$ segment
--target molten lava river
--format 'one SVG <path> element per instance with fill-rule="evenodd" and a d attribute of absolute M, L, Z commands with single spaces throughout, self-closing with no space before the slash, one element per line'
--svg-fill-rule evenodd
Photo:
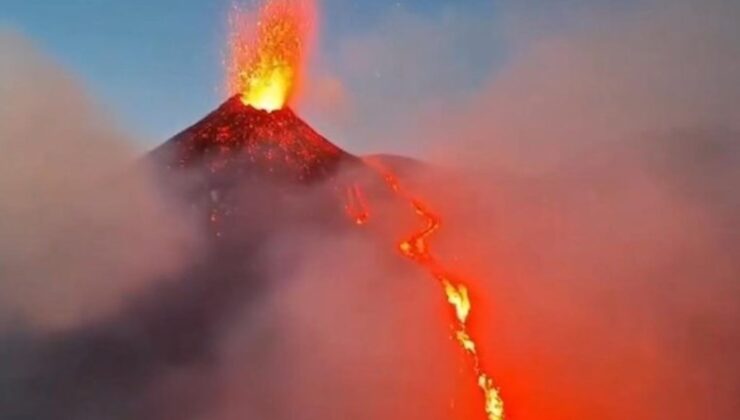
<path fill-rule="evenodd" d="M 430 249 L 430 241 L 442 226 L 441 217 L 429 208 L 420 198 L 413 195 L 403 187 L 394 173 L 377 159 L 364 159 L 365 164 L 376 171 L 396 197 L 406 203 L 410 211 L 412 211 L 421 219 L 423 226 L 409 234 L 397 243 L 397 248 L 403 256 L 416 265 L 439 283 L 451 310 L 453 331 L 453 338 L 469 359 L 471 368 L 477 380 L 477 385 L 483 396 L 486 418 L 490 420 L 500 420 L 504 418 L 504 404 L 491 376 L 487 373 L 479 353 L 475 338 L 468 327 L 468 320 L 472 310 L 472 303 L 465 281 L 440 261 Z M 346 209 L 349 216 L 359 227 L 370 222 L 370 215 L 368 204 L 359 186 L 355 185 L 348 188 Z"/>

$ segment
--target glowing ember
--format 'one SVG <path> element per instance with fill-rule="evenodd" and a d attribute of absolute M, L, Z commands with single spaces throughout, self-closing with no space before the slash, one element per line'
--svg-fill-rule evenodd
<path fill-rule="evenodd" d="M 413 197 L 403 189 L 393 173 L 376 161 L 367 161 L 368 165 L 375 169 L 381 174 L 391 190 L 402 198 L 408 201 L 418 216 L 425 220 L 425 226 L 412 234 L 409 238 L 401 242 L 398 246 L 403 255 L 423 268 L 441 284 L 445 293 L 447 301 L 454 311 L 455 318 L 454 325 L 454 337 L 460 346 L 471 360 L 473 369 L 477 379 L 477 384 L 483 394 L 486 414 L 488 420 L 504 420 L 504 410 L 503 401 L 491 377 L 486 373 L 479 355 L 476 343 L 469 330 L 467 322 L 472 309 L 472 304 L 466 285 L 460 281 L 431 253 L 428 241 L 441 226 L 441 218 L 430 210 L 418 199 Z"/>
<path fill-rule="evenodd" d="M 228 85 L 229 93 L 238 93 L 243 103 L 260 110 L 273 111 L 283 108 L 293 96 L 298 85 L 311 39 L 312 25 L 315 7 L 313 1 L 303 0 L 267 0 L 257 17 L 234 6 L 230 17 L 231 29 L 230 56 Z"/>

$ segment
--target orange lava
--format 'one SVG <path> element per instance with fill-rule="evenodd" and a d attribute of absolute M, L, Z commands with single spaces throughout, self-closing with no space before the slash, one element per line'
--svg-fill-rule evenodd
<path fill-rule="evenodd" d="M 311 0 L 266 0 L 257 16 L 235 6 L 230 15 L 231 32 L 228 71 L 228 86 L 229 94 L 238 93 L 243 103 L 260 110 L 273 111 L 283 108 L 293 97 L 299 84 L 312 39 L 315 16 L 315 3 Z"/>
<path fill-rule="evenodd" d="M 403 188 L 394 174 L 377 161 L 366 160 L 367 164 L 380 173 L 391 190 L 398 196 L 408 202 L 415 212 L 425 223 L 421 229 L 415 231 L 407 238 L 398 244 L 398 248 L 404 256 L 426 271 L 439 282 L 444 291 L 447 301 L 454 313 L 454 339 L 469 358 L 477 380 L 477 385 L 484 397 L 484 410 L 488 420 L 504 420 L 504 406 L 503 401 L 491 377 L 484 369 L 475 339 L 469 331 L 468 320 L 472 310 L 472 304 L 466 283 L 441 262 L 437 258 L 431 251 L 429 241 L 442 226 L 442 219 L 419 199 L 410 194 Z"/>

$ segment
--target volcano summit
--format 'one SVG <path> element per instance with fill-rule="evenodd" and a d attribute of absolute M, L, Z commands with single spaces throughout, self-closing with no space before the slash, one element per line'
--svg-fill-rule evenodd
<path fill-rule="evenodd" d="M 213 174 L 223 173 L 242 178 L 267 175 L 285 180 L 309 182 L 324 178 L 336 172 L 340 164 L 357 162 L 358 159 L 339 148 L 320 135 L 288 108 L 271 111 L 264 111 L 244 104 L 239 96 L 234 96 L 202 120 L 174 137 L 154 151 L 154 155 L 165 160 L 168 167 L 186 169 L 202 164 Z"/>

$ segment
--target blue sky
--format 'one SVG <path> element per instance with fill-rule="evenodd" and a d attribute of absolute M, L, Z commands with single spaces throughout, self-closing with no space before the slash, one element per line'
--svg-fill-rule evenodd
<path fill-rule="evenodd" d="M 225 21 L 232 0 L 66 0 L 62 1 L 20 0 L 0 0 L 0 25 L 18 30 L 73 74 L 88 88 L 94 98 L 110 111 L 124 127 L 144 144 L 155 144 L 191 123 L 218 104 L 222 98 L 223 59 L 226 31 Z M 402 2 L 387 0 L 324 0 L 322 8 L 321 49 L 319 57 L 331 61 L 345 39 L 350 39 L 374 32 L 391 16 L 400 12 L 432 21 L 450 11 L 474 15 L 478 10 L 493 11 L 491 0 L 419 0 Z"/>

